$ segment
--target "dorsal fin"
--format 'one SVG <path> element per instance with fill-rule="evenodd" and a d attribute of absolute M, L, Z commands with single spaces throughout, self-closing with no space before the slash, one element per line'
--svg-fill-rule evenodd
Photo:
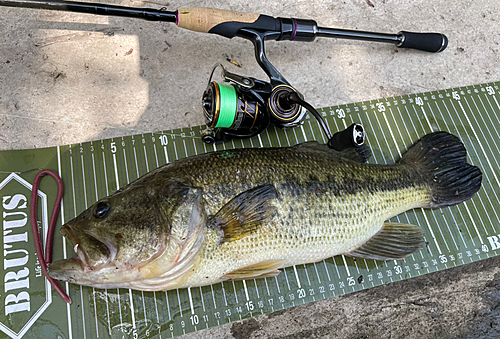
<path fill-rule="evenodd" d="M 383 260 L 400 260 L 420 250 L 424 244 L 423 230 L 417 226 L 408 224 L 392 223 L 384 223 L 383 229 L 360 247 L 353 251 L 344 254 L 348 256 L 357 257 L 366 259 Z"/>
<path fill-rule="evenodd" d="M 265 185 L 248 190 L 238 195 L 221 208 L 208 222 L 208 227 L 220 230 L 224 233 L 220 243 L 237 240 L 248 235 L 258 229 L 262 224 L 267 222 L 275 211 L 275 207 L 271 203 L 277 196 L 276 190 L 273 185 Z"/>
<path fill-rule="evenodd" d="M 369 147 L 365 144 L 359 147 L 350 147 L 340 151 L 330 148 L 325 144 L 321 144 L 315 141 L 311 141 L 300 144 L 293 146 L 297 150 L 313 150 L 323 152 L 329 155 L 339 157 L 360 163 L 366 163 L 371 156 L 371 152 Z"/>

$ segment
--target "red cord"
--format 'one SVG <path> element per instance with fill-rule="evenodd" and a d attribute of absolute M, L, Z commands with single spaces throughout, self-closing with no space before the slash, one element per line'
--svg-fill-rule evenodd
<path fill-rule="evenodd" d="M 67 303 L 71 303 L 71 299 L 57 282 L 57 281 L 48 275 L 47 267 L 52 261 L 52 257 L 53 237 L 56 223 L 60 208 L 63 192 L 63 182 L 57 173 L 51 170 L 41 170 L 36 176 L 33 183 L 30 211 L 31 217 L 31 222 L 37 256 L 45 276 L 51 284 L 52 286 Z M 43 251 L 42 244 L 38 230 L 37 213 L 37 195 L 39 184 L 43 176 L 47 175 L 47 174 L 51 176 L 56 180 L 58 188 L 57 198 L 50 219 L 48 229 L 45 259 Z"/>

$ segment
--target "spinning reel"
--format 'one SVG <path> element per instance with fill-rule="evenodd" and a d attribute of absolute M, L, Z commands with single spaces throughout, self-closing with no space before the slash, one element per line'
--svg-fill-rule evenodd
<path fill-rule="evenodd" d="M 302 96 L 291 86 L 287 83 L 279 83 L 273 87 L 271 83 L 249 77 L 245 77 L 229 72 L 220 64 L 216 64 L 212 70 L 208 84 L 202 99 L 202 105 L 208 128 L 202 133 L 202 139 L 206 144 L 234 139 L 250 138 L 257 135 L 266 129 L 270 124 L 282 128 L 288 128 L 295 127 L 303 123 L 303 119 L 308 109 L 318 121 L 329 141 L 327 145 L 340 151 L 348 147 L 358 147 L 363 145 L 366 133 L 360 124 L 353 124 L 345 130 L 337 133 L 332 137 L 331 132 L 321 116 L 313 107 L 303 100 Z M 213 75 L 217 68 L 221 68 L 224 83 L 212 81 Z"/>
<path fill-rule="evenodd" d="M 269 78 L 269 82 L 228 72 L 222 65 L 215 65 L 202 99 L 203 110 L 206 118 L 207 127 L 202 136 L 204 142 L 211 143 L 235 139 L 249 138 L 257 135 L 270 125 L 282 128 L 290 128 L 302 124 L 307 109 L 317 120 L 328 139 L 328 147 L 340 150 L 350 147 L 359 147 L 363 145 L 365 137 L 364 128 L 359 124 L 353 124 L 347 129 L 332 135 L 328 127 L 316 110 L 304 100 L 302 95 L 287 81 L 269 61 L 265 54 L 264 42 L 268 40 L 313 41 L 317 37 L 324 37 L 363 40 L 396 44 L 399 48 L 409 48 L 432 52 L 440 52 L 446 48 L 448 41 L 445 35 L 438 33 L 415 33 L 402 31 L 397 34 L 389 34 L 319 27 L 315 21 L 291 18 L 276 18 L 260 14 L 236 12 L 209 8 L 185 8 L 170 12 L 163 9 L 135 8 L 84 2 L 40 0 L 0 0 L 0 6 L 33 8 L 57 10 L 112 16 L 140 18 L 151 21 L 161 21 L 172 22 L 183 28 L 200 32 L 217 34 L 228 38 L 239 37 L 249 40 L 253 43 L 257 61 Z M 220 66 L 224 83 L 212 81 L 213 73 Z"/>

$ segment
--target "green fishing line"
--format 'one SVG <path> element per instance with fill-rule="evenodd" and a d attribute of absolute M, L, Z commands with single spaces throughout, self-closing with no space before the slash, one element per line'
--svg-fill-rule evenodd
<path fill-rule="evenodd" d="M 234 122 L 236 115 L 237 100 L 236 91 L 234 87 L 230 85 L 221 84 L 217 84 L 219 88 L 220 92 L 220 110 L 218 119 L 215 127 L 228 128 L 232 126 Z"/>

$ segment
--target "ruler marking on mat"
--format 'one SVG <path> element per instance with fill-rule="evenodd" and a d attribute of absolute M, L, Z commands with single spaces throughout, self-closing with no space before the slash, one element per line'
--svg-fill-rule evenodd
<path fill-rule="evenodd" d="M 192 296 L 191 291 L 191 287 L 188 287 L 187 290 L 189 298 L 190 307 L 191 311 L 191 314 L 194 315 L 195 313 L 194 309 Z"/>
<path fill-rule="evenodd" d="M 491 129 L 489 128 L 486 128 L 490 136 L 489 140 L 489 144 L 490 143 L 494 145 L 496 149 L 496 153 L 492 151 L 492 154 L 500 154 L 499 144 L 497 142 L 494 137 L 491 133 Z M 481 96 L 478 96 L 478 98 L 481 103 L 481 105 L 486 113 L 487 117 L 488 117 L 490 126 L 493 126 L 494 124 L 493 120 L 490 115 L 488 109 L 481 98 Z M 483 123 L 486 127 L 488 127 L 488 124 L 484 118 L 483 115 L 479 115 Z M 471 98 L 475 105 L 477 110 L 479 111 L 477 104 L 473 97 Z M 494 158 L 496 163 L 499 168 L 500 166 L 500 165 L 497 158 L 495 156 Z M 490 106 L 491 108 L 491 103 L 488 98 L 489 97 L 486 97 Z"/>
<path fill-rule="evenodd" d="M 487 235 L 486 226 L 480 215 L 476 205 L 474 199 L 466 202 L 464 204 L 467 210 L 475 228 L 480 240 L 481 244 L 483 244 L 482 238 L 478 232 L 476 227 L 475 222 L 472 221 L 472 217 L 468 209 L 469 201 L 476 211 L 478 215 L 484 230 Z M 472 149 L 476 155 L 480 164 L 480 168 L 484 167 L 475 146 L 471 144 Z M 451 106 L 456 114 L 456 115 L 460 121 L 460 123 L 463 127 L 463 123 L 451 99 L 449 99 Z M 457 128 L 456 123 L 454 119 L 452 119 L 452 122 L 459 135 L 462 140 L 463 138 L 462 132 Z M 484 209 L 486 209 L 484 205 L 483 199 L 478 199 Z M 449 115 L 451 115 L 450 111 L 447 105 L 444 105 Z M 478 191 L 478 196 L 482 196 L 483 190 Z M 473 159 L 469 159 L 471 164 L 475 165 Z M 488 195 L 487 194 L 486 197 L 490 202 L 491 205 L 492 203 Z"/>
<path fill-rule="evenodd" d="M 73 333 L 72 334 L 71 308 L 69 303 L 67 303 L 66 306 L 69 339 L 72 339 Z M 62 180 L 63 177 L 61 161 L 61 147 L 57 145 L 58 174 Z M 60 212 L 61 224 L 65 225 L 64 210 L 64 199 L 61 200 Z M 63 258 L 66 259 L 68 258 L 67 253 L 67 247 L 66 238 L 63 238 Z M 65 282 L 65 290 L 67 295 L 70 296 L 69 283 Z"/>
<path fill-rule="evenodd" d="M 84 204 L 86 210 L 88 207 L 87 191 L 87 187 L 85 173 L 85 164 L 83 154 L 81 154 L 81 158 L 82 178 L 83 184 L 84 200 Z M 92 295 L 94 305 L 96 305 L 95 300 L 95 288 L 92 288 L 94 292 Z M 95 317 L 96 327 L 97 325 L 97 314 L 95 311 Z M 82 313 L 83 311 L 83 295 L 82 297 Z M 80 144 L 81 150 L 83 150 L 83 146 L 84 145 Z M 89 313 L 90 315 L 90 311 L 89 309 Z M 98 333 L 97 331 L 97 335 L 98 337 Z M 92 336 L 92 332 L 90 335 Z M 90 304 L 89 307 L 90 309 Z"/>
<path fill-rule="evenodd" d="M 478 122 L 476 119 L 474 114 L 470 114 L 478 126 L 481 134 L 484 140 L 486 141 L 488 140 L 483 132 L 485 130 L 481 128 Z M 486 153 L 483 148 L 483 153 L 485 154 L 486 158 L 494 176 L 498 183 L 498 179 L 490 162 L 489 161 L 490 157 Z M 490 205 L 492 206 L 492 210 L 496 217 L 498 223 L 499 219 L 500 220 L 496 210 L 493 206 L 491 199 L 489 199 Z M 488 213 L 487 216 L 494 233 L 497 233 L 493 223 Z M 490 147 L 490 142 L 485 142 L 491 154 L 495 154 Z M 472 125 L 469 119 L 467 113 L 466 115 L 467 121 L 475 133 L 475 130 Z M 466 97 L 464 99 L 471 112 L 472 110 Z M 498 162 L 494 156 L 493 159 L 498 167 Z M 498 197 L 494 189 L 493 191 L 498 202 Z M 481 148 L 482 144 L 478 138 Z M 485 206 L 483 204 L 483 209 L 486 210 Z M 465 111 L 461 105 L 463 111 L 465 114 Z M 478 109 L 477 106 L 476 104 L 476 109 Z M 490 129 L 485 128 L 488 130 Z M 491 138 L 491 133 L 490 136 Z"/>
<path fill-rule="evenodd" d="M 117 189 L 120 187 L 118 175 L 118 169 L 117 165 L 116 154 L 113 153 L 112 158 L 113 156 L 114 167 L 115 173 L 115 177 L 117 185 L 115 186 L 119 187 Z"/>
<path fill-rule="evenodd" d="M 496 181 L 498 186 L 500 186 L 500 182 L 490 162 L 488 155 L 487 155 L 480 138 L 478 136 L 475 129 L 470 120 L 469 117 L 464 108 L 461 101 L 457 101 L 468 123 L 472 130 L 475 137 L 478 142 L 480 148 L 483 153 L 488 164 Z"/>
<path fill-rule="evenodd" d="M 491 133 L 491 128 L 488 127 L 482 114 L 473 115 L 473 113 L 472 117 L 476 123 L 479 128 L 489 150 L 491 154 L 499 154 L 500 150 L 498 146 L 497 141 Z M 474 97 L 470 97 L 471 101 L 472 101 L 477 112 L 481 112 Z M 482 101 L 480 96 L 478 98 L 480 102 L 484 110 L 484 111 L 490 120 L 489 113 Z M 493 156 L 492 158 L 495 163 L 497 168 L 500 167 L 500 163 L 499 163 L 497 158 Z M 485 128 L 481 128 L 479 121 L 476 116 L 479 116 Z M 494 145 L 496 152 L 491 149 L 490 145 Z M 469 102 L 465 99 L 468 106 L 472 112 Z M 485 130 L 488 134 L 488 137 L 484 134 Z M 492 125 L 493 127 L 493 122 Z"/>
<path fill-rule="evenodd" d="M 76 200 L 75 189 L 75 182 L 74 169 L 73 158 L 74 157 L 70 156 L 70 163 L 71 171 L 72 185 L 73 199 L 74 211 L 75 217 L 77 214 Z M 83 298 L 83 288 L 84 287 L 80 286 L 80 290 L 81 304 L 82 308 L 81 309 L 83 328 L 83 332 L 84 338 L 86 338 L 85 319 L 84 311 Z"/>

